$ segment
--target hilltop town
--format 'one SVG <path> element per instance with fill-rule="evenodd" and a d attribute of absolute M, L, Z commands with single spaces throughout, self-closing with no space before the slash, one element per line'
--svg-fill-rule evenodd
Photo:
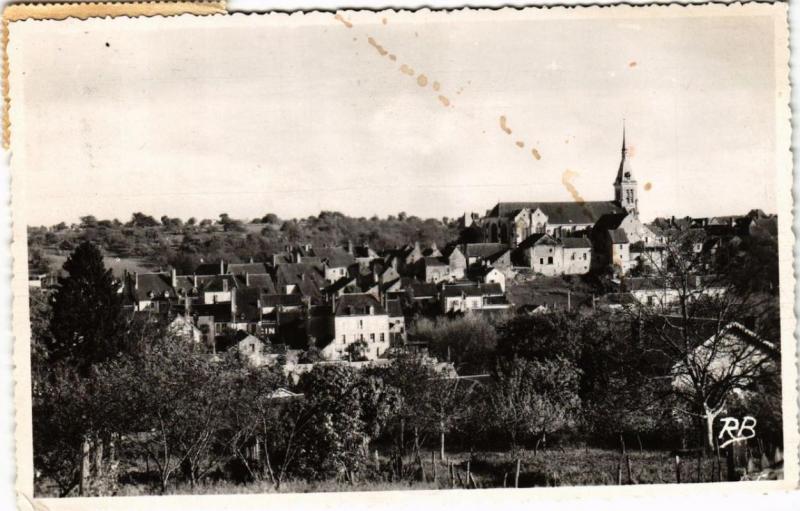
<path fill-rule="evenodd" d="M 181 261 L 161 272 L 121 266 L 116 273 L 125 308 L 132 314 L 159 317 L 169 323 L 172 330 L 214 354 L 235 346 L 257 365 L 302 358 L 313 361 L 375 361 L 389 358 L 397 348 L 422 350 L 426 347 L 407 336 L 415 318 L 471 314 L 490 315 L 604 308 L 612 311 L 632 304 L 659 305 L 668 312 L 678 290 L 671 289 L 663 269 L 674 233 L 690 234 L 693 254 L 706 263 L 695 268 L 692 284 L 703 294 L 721 293 L 725 286 L 717 282 L 712 262 L 718 252 L 739 246 L 753 238 L 775 240 L 778 219 L 755 209 L 741 216 L 657 219 L 649 224 L 639 220 L 639 191 L 623 134 L 620 163 L 613 184 L 613 200 L 590 202 L 499 202 L 482 214 L 468 213 L 428 237 L 427 244 L 416 239 L 401 246 L 370 246 L 369 241 L 342 240 L 315 244 L 292 235 L 288 221 L 276 230 L 284 246 L 258 258 Z M 40 269 L 47 245 L 69 249 L 68 236 L 79 239 L 90 232 L 113 230 L 115 223 L 90 218 L 78 226 L 32 229 L 30 286 L 47 288 L 55 283 L 53 268 Z M 137 212 L 130 223 L 149 236 L 160 227 L 174 230 L 177 219 L 162 218 L 162 223 Z M 217 228 L 220 236 L 248 231 L 249 227 L 222 214 L 217 226 L 206 220 L 199 224 L 213 234 Z M 113 236 L 106 238 L 107 251 L 113 260 L 115 245 Z M 177 230 L 196 224 L 193 219 L 184 226 L 179 222 Z"/>

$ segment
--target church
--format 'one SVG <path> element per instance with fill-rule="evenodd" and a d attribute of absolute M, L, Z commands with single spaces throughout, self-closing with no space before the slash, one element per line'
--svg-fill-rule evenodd
<path fill-rule="evenodd" d="M 546 234 L 555 239 L 587 236 L 589 232 L 602 217 L 609 215 L 627 217 L 628 221 L 641 225 L 638 219 L 638 196 L 637 183 L 633 175 L 623 126 L 621 159 L 616 178 L 614 182 L 614 201 L 524 202 L 499 202 L 479 221 L 484 241 L 491 243 L 503 243 L 512 248 L 520 245 L 533 234 Z"/>

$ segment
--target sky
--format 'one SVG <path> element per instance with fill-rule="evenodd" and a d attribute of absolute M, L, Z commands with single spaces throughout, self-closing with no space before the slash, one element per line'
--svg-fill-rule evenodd
<path fill-rule="evenodd" d="M 788 100 L 776 82 L 774 18 L 769 15 L 745 15 L 742 7 L 698 8 L 640 8 L 414 13 L 319 13 L 303 15 L 154 18 L 15 23 L 11 28 L 12 165 L 15 180 L 24 176 L 28 225 L 75 221 L 84 214 L 127 220 L 134 210 L 157 216 L 216 218 L 221 212 L 246 220 L 272 212 L 283 218 L 302 217 L 333 209 L 356 217 L 405 213 L 422 217 L 454 217 L 469 211 L 484 212 L 499 201 L 573 201 L 570 187 L 583 200 L 612 200 L 624 119 L 634 176 L 638 180 L 640 217 L 739 214 L 755 208 L 776 212 L 776 102 Z"/>

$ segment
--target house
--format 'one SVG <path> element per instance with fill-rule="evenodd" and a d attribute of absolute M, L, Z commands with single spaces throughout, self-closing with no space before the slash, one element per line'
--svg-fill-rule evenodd
<path fill-rule="evenodd" d="M 399 299 L 386 300 L 386 308 L 389 318 L 389 336 L 390 346 L 401 346 L 405 344 L 407 336 L 405 320 L 401 302 Z"/>
<path fill-rule="evenodd" d="M 443 285 L 441 295 L 442 312 L 446 314 L 459 312 L 476 311 L 505 310 L 510 307 L 499 284 L 495 283 L 489 284 L 478 284 L 470 282 Z"/>
<path fill-rule="evenodd" d="M 519 244 L 516 250 L 518 263 L 532 269 L 537 273 L 547 276 L 553 276 L 563 274 L 563 247 L 560 241 L 545 233 L 536 233 L 529 236 Z"/>
<path fill-rule="evenodd" d="M 323 268 L 324 280 L 330 283 L 334 282 L 355 272 L 356 260 L 353 255 L 345 250 L 338 248 L 322 248 L 315 250 L 315 255 L 320 258 Z"/>
<path fill-rule="evenodd" d="M 421 259 L 420 258 L 421 268 L 420 276 L 424 278 L 424 282 L 435 283 L 451 280 L 451 274 L 448 262 L 439 257 L 426 256 Z"/>
<path fill-rule="evenodd" d="M 505 274 L 498 269 L 491 266 L 480 266 L 471 271 L 472 277 L 481 283 L 488 284 L 498 284 L 503 292 L 505 292 L 506 279 Z"/>
<path fill-rule="evenodd" d="M 323 357 L 329 360 L 345 360 L 354 355 L 360 355 L 369 360 L 375 360 L 385 354 L 390 345 L 390 338 L 389 315 L 376 298 L 369 294 L 345 294 L 336 300 L 333 310 L 332 324 L 333 339 L 321 350 Z"/>
<path fill-rule="evenodd" d="M 161 273 L 141 273 L 135 272 L 126 276 L 127 281 L 124 286 L 123 292 L 126 296 L 127 303 L 134 303 L 134 311 L 141 311 L 152 310 L 156 312 L 168 311 L 171 301 L 176 299 L 177 295 L 173 285 L 176 276 L 174 269 L 171 276 Z"/>
<path fill-rule="evenodd" d="M 467 260 L 465 256 L 458 246 L 453 246 L 449 251 L 447 255 L 447 262 L 452 279 L 463 279 L 465 276 L 466 269 L 468 265 Z"/>
<path fill-rule="evenodd" d="M 580 275 L 588 273 L 591 267 L 592 247 L 591 241 L 587 238 L 583 237 L 564 237 L 562 240 L 563 254 L 562 258 L 563 262 L 562 269 L 563 274 L 572 275 Z"/>
<path fill-rule="evenodd" d="M 702 297 L 716 298 L 725 294 L 728 289 L 723 279 L 713 275 L 695 275 L 687 279 L 685 289 L 679 289 L 676 282 L 671 282 L 665 279 L 643 277 L 639 278 L 627 277 L 621 283 L 622 290 L 629 293 L 635 299 L 638 304 L 659 309 L 668 309 L 679 305 L 682 298 L 687 302 L 692 302 Z"/>
<path fill-rule="evenodd" d="M 368 270 L 372 262 L 379 258 L 378 254 L 371 248 L 367 245 L 357 246 L 353 247 L 352 243 L 348 242 L 348 251 L 354 258 L 359 267 L 359 271 L 364 272 Z"/>
<path fill-rule="evenodd" d="M 321 290 L 325 285 L 325 279 L 323 270 L 317 265 L 306 263 L 288 263 L 277 265 L 275 271 L 275 286 L 277 291 L 281 294 L 298 294 L 309 298 L 313 301 L 322 300 L 322 295 Z"/>
<path fill-rule="evenodd" d="M 265 351 L 265 344 L 257 337 L 249 333 L 242 330 L 237 330 L 225 340 L 220 342 L 218 346 L 218 351 L 224 351 L 235 350 L 238 355 L 246 360 L 251 365 L 255 367 L 259 367 L 267 364 L 270 359 Z"/>
<path fill-rule="evenodd" d="M 196 344 L 200 344 L 203 340 L 202 332 L 194 324 L 191 318 L 179 313 L 167 326 L 167 332 L 173 336 L 184 341 Z"/>
<path fill-rule="evenodd" d="M 602 216 L 592 229 L 591 234 L 593 249 L 592 267 L 597 269 L 608 267 L 614 268 L 618 272 L 624 274 L 630 270 L 630 242 L 625 229 L 622 225 L 626 215 L 622 214 L 615 214 Z"/>
<path fill-rule="evenodd" d="M 482 264 L 485 260 L 488 260 L 498 254 L 508 251 L 508 247 L 504 244 L 500 243 L 469 243 L 464 245 L 464 251 L 467 263 L 470 267 L 478 264 Z"/>

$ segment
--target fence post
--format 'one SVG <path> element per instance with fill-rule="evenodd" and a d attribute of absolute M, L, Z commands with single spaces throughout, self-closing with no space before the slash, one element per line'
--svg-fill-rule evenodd
<path fill-rule="evenodd" d="M 631 465 L 630 456 L 626 454 L 625 459 L 626 459 L 627 471 L 627 475 L 629 484 L 635 484 L 632 475 L 632 469 Z"/>
<path fill-rule="evenodd" d="M 436 482 L 437 478 L 436 462 L 435 451 L 431 451 L 432 474 L 433 482 Z"/>
<path fill-rule="evenodd" d="M 455 477 L 454 466 L 452 461 L 450 461 L 449 464 L 449 468 L 451 484 L 451 488 L 455 488 Z"/>
<path fill-rule="evenodd" d="M 519 488 L 519 478 L 521 465 L 521 461 L 518 457 L 516 461 L 515 482 L 515 488 Z"/>
<path fill-rule="evenodd" d="M 467 460 L 466 469 L 466 480 L 467 486 L 466 485 L 467 489 L 469 486 L 471 474 L 470 465 L 470 460 Z"/>
<path fill-rule="evenodd" d="M 675 464 L 676 480 L 677 484 L 681 484 L 681 478 L 680 461 L 680 457 L 679 455 L 675 455 Z"/>

